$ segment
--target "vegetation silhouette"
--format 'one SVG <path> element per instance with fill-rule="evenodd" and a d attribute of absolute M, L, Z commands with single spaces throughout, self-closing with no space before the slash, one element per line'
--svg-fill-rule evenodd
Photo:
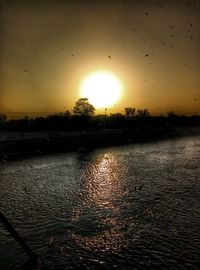
<path fill-rule="evenodd" d="M 95 130 L 104 129 L 120 129 L 124 128 L 129 129 L 135 128 L 172 127 L 185 127 L 200 126 L 200 116 L 195 114 L 190 116 L 178 115 L 174 112 L 170 111 L 167 115 L 152 116 L 148 109 L 137 109 L 133 107 L 124 107 L 124 113 L 116 113 L 108 115 L 106 114 L 100 114 L 96 115 L 94 114 L 95 110 L 94 106 L 90 104 L 87 98 L 81 98 L 76 101 L 73 110 L 73 114 L 68 110 L 62 113 L 46 116 L 48 117 L 42 117 L 30 118 L 26 115 L 24 118 L 15 120 L 11 119 L 9 120 L 5 114 L 0 113 L 0 131 L 67 131 L 91 129 Z"/>
<path fill-rule="evenodd" d="M 89 102 L 87 98 L 81 98 L 77 101 L 76 101 L 73 111 L 75 114 L 85 117 L 87 117 L 94 114 L 95 110 L 94 106 L 91 104 Z"/>
<path fill-rule="evenodd" d="M 27 116 L 18 120 L 8 120 L 5 114 L 0 114 L 0 161 L 5 162 L 9 157 L 19 156 L 57 152 L 62 152 L 73 151 L 84 152 L 92 150 L 97 147 L 124 144 L 136 142 L 152 141 L 152 140 L 172 138 L 190 135 L 200 134 L 200 116 L 196 115 L 189 116 L 179 115 L 171 111 L 166 115 L 154 116 L 150 115 L 148 109 L 138 109 L 131 107 L 126 107 L 123 113 L 115 113 L 109 115 L 105 114 L 94 115 L 95 108 L 89 103 L 87 99 L 83 98 L 78 100 L 75 104 L 73 114 L 69 111 L 44 117 L 28 118 Z"/>
<path fill-rule="evenodd" d="M 124 109 L 125 111 L 126 118 L 127 117 L 134 117 L 136 112 L 136 109 L 134 108 L 128 107 Z"/>

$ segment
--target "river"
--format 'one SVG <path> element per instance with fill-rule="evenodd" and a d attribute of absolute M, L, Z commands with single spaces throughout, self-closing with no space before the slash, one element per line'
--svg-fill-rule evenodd
<path fill-rule="evenodd" d="M 39 256 L 39 269 L 158 269 L 199 269 L 200 263 L 200 143 L 200 136 L 177 139 L 99 149 L 89 153 L 66 153 L 34 157 L 23 160 L 9 161 L 1 164 L 0 191 L 0 210 L 5 215 L 25 241 Z M 27 257 L 0 223 L 0 270 L 15 269 L 25 261 Z"/>

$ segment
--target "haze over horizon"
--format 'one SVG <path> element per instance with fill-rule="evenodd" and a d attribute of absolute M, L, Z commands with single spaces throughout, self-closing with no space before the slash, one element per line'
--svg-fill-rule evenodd
<path fill-rule="evenodd" d="M 1 78 L 0 91 L 0 112 L 11 116 L 47 114 L 72 110 L 75 102 L 80 97 L 80 85 L 88 74 L 97 70 L 105 70 L 116 75 L 123 84 L 123 94 L 119 102 L 109 109 L 110 112 L 122 112 L 125 107 L 148 108 L 152 114 L 163 114 L 169 111 L 174 111 L 179 114 L 200 114 L 200 22 L 199 18 L 200 10 L 200 4 L 199 0 L 183 1 L 178 0 L 124 1 L 120 0 L 112 1 L 52 1 L 15 1 L 7 0 L 1 2 L 1 57 L 0 74 Z M 103 112 L 103 108 L 97 112 Z"/>

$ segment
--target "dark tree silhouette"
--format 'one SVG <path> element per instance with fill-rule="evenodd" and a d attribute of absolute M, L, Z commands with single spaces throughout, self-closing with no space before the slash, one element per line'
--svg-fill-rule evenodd
<path fill-rule="evenodd" d="M 137 116 L 143 118 L 149 117 L 150 115 L 149 111 L 147 110 L 149 109 L 143 109 L 145 110 L 138 109 L 137 112 Z"/>
<path fill-rule="evenodd" d="M 125 116 L 128 117 L 134 117 L 136 112 L 136 109 L 134 108 L 128 107 L 124 109 L 125 111 Z"/>
<path fill-rule="evenodd" d="M 68 110 L 66 110 L 63 115 L 66 117 L 71 117 L 71 112 Z"/>
<path fill-rule="evenodd" d="M 171 111 L 169 112 L 168 113 L 168 118 L 173 119 L 177 117 L 176 113 L 172 111 Z"/>
<path fill-rule="evenodd" d="M 95 111 L 95 109 L 93 105 L 89 103 L 88 99 L 86 98 L 81 98 L 77 101 L 76 101 L 73 111 L 75 114 L 86 117 L 87 116 L 93 115 Z"/>

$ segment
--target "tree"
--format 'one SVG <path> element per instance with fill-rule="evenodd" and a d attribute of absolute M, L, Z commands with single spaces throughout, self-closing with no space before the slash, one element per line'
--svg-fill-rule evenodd
<path fill-rule="evenodd" d="M 86 98 L 81 98 L 77 101 L 76 101 L 73 111 L 75 114 L 86 117 L 87 116 L 93 115 L 95 111 L 95 109 L 93 105 L 89 103 L 88 99 Z"/>
<path fill-rule="evenodd" d="M 149 117 L 150 115 L 149 111 L 147 110 L 149 109 L 144 109 L 143 112 L 143 117 Z"/>
<path fill-rule="evenodd" d="M 71 117 L 71 112 L 68 110 L 66 110 L 63 115 L 68 118 Z"/>
<path fill-rule="evenodd" d="M 125 111 L 125 116 L 128 117 L 134 117 L 135 115 L 136 109 L 134 108 L 128 107 L 124 109 Z"/>
<path fill-rule="evenodd" d="M 148 110 L 149 109 L 143 109 L 145 110 L 138 109 L 137 112 L 137 116 L 140 117 L 145 118 L 150 116 L 150 114 Z"/>
<path fill-rule="evenodd" d="M 169 119 L 173 119 L 177 117 L 178 116 L 174 113 L 176 112 L 171 111 L 169 112 L 168 113 L 168 117 Z"/>

